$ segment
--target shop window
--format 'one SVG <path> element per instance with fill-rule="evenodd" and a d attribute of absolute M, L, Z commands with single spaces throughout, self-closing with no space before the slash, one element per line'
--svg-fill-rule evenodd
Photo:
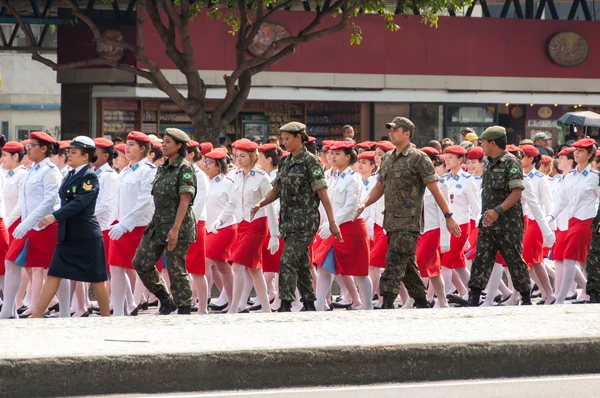
<path fill-rule="evenodd" d="M 479 135 L 488 127 L 495 124 L 497 119 L 497 105 L 483 105 L 477 106 L 469 105 L 465 106 L 457 105 L 446 105 L 445 129 L 444 136 L 452 139 L 455 144 L 459 144 L 462 140 L 462 136 L 461 132 L 466 128 L 471 128 Z"/>
<path fill-rule="evenodd" d="M 6 139 L 8 142 L 9 138 L 8 136 L 9 134 L 9 123 L 8 121 L 4 121 L 2 122 L 1 133 Z"/>
<path fill-rule="evenodd" d="M 436 104 L 423 104 L 415 103 L 410 105 L 410 119 L 415 125 L 415 130 L 412 141 L 414 143 L 419 147 L 425 146 L 428 142 L 439 138 L 441 131 L 440 106 Z"/>
<path fill-rule="evenodd" d="M 44 126 L 26 125 L 20 125 L 15 127 L 16 135 L 16 139 L 20 141 L 21 140 L 25 140 L 29 138 L 29 134 L 32 132 L 39 131 L 44 131 Z"/>

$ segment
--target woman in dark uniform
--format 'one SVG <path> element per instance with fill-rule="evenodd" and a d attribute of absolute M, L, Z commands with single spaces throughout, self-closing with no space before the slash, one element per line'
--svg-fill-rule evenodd
<path fill-rule="evenodd" d="M 58 289 L 62 278 L 82 282 L 90 282 L 94 291 L 102 316 L 110 316 L 108 291 L 105 283 L 107 278 L 103 239 L 101 230 L 95 215 L 95 207 L 99 189 L 98 177 L 89 165 L 95 161 L 95 145 L 91 137 L 79 136 L 74 139 L 69 146 L 68 163 L 72 169 L 63 181 L 59 193 L 61 201 L 61 208 L 41 220 L 37 226 L 44 228 L 58 221 L 58 243 L 48 271 L 48 276 L 43 288 L 38 305 L 31 317 L 37 318 L 42 317 L 48 305 Z"/>

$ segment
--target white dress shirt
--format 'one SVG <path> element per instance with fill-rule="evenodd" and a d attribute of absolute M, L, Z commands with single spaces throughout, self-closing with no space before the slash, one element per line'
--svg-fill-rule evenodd
<path fill-rule="evenodd" d="M 425 233 L 436 229 L 440 229 L 440 246 L 445 247 L 450 247 L 450 234 L 446 225 L 446 220 L 433 195 L 427 187 L 424 194 L 424 205 L 423 220 L 423 233 Z M 439 187 L 446 201 L 449 201 L 448 187 L 443 178 L 439 178 Z"/>
<path fill-rule="evenodd" d="M 11 171 L 7 171 L 5 178 L 5 183 L 3 192 L 4 198 L 5 215 L 4 219 L 6 227 L 8 228 L 21 217 L 21 209 L 19 203 L 19 192 L 27 176 L 27 171 L 23 166 L 19 166 Z"/>
<path fill-rule="evenodd" d="M 193 203 L 192 208 L 197 222 L 200 221 L 206 221 L 207 217 L 206 201 L 208 193 L 209 185 L 209 179 L 207 175 L 195 164 L 193 166 L 196 176 L 197 185 L 196 186 L 196 196 Z"/>
<path fill-rule="evenodd" d="M 51 214 L 60 207 L 60 202 L 58 192 L 62 181 L 62 177 L 56 166 L 51 162 L 49 158 L 46 158 L 37 164 L 35 164 L 27 171 L 27 175 L 24 182 L 21 187 L 19 195 L 19 200 L 21 208 L 21 223 L 27 231 L 32 229 L 39 231 L 38 223 L 44 217 Z"/>
<path fill-rule="evenodd" d="M 329 196 L 331 197 L 332 206 L 334 214 L 334 218 L 337 225 L 341 225 L 354 219 L 357 210 L 360 203 L 360 195 L 362 182 L 360 176 L 353 171 L 351 167 L 347 167 L 344 171 L 340 173 L 331 183 L 328 189 Z M 363 217 L 362 213 L 359 218 Z"/>
<path fill-rule="evenodd" d="M 232 194 L 235 201 L 235 206 L 241 210 L 242 216 L 241 220 L 250 222 L 267 216 L 269 229 L 271 237 L 279 235 L 278 219 L 275 213 L 274 207 L 270 204 L 263 207 L 251 219 L 251 209 L 261 200 L 266 196 L 271 189 L 270 181 L 265 172 L 257 168 L 252 168 L 246 176 L 241 168 L 233 176 L 234 185 L 232 189 Z"/>
<path fill-rule="evenodd" d="M 99 193 L 96 201 L 95 214 L 99 223 L 100 227 L 102 231 L 108 230 L 117 217 L 117 210 L 118 206 L 117 201 L 117 185 L 115 182 L 118 176 L 116 172 L 112 169 L 108 163 L 106 163 L 94 171 L 98 177 L 99 185 Z"/>
<path fill-rule="evenodd" d="M 532 216 L 536 221 L 544 237 L 552 234 L 552 231 L 546 219 L 546 215 L 539 203 L 538 198 L 533 187 L 532 179 L 526 174 L 523 179 L 524 189 L 521 196 L 521 201 L 523 208 L 527 207 Z"/>
<path fill-rule="evenodd" d="M 223 174 L 219 174 L 219 175 L 210 180 L 206 202 L 207 216 L 206 225 L 208 229 L 211 226 L 219 219 L 221 223 L 218 229 L 226 228 L 231 225 L 237 224 L 237 220 L 235 214 L 235 202 L 232 196 L 233 180 Z"/>
<path fill-rule="evenodd" d="M 544 174 L 534 169 L 525 175 L 530 179 L 533 192 L 545 218 L 545 215 L 552 209 L 552 196 L 547 178 Z M 528 205 L 526 210 L 524 207 L 524 215 L 533 220 L 538 220 L 529 207 Z"/>
<path fill-rule="evenodd" d="M 448 189 L 450 208 L 454 218 L 459 225 L 469 223 L 471 219 L 476 220 L 479 216 L 481 212 L 481 197 L 479 194 L 479 189 L 475 180 L 469 173 L 460 170 L 453 176 L 448 172 L 442 177 Z"/>
<path fill-rule="evenodd" d="M 587 220 L 595 217 L 597 212 L 597 202 L 600 195 L 599 177 L 598 172 L 587 165 L 585 169 L 580 173 L 575 169 L 567 174 L 562 182 L 563 187 L 558 196 L 550 214 L 555 219 L 560 214 L 566 212 L 568 219 L 573 218 L 580 220 Z"/>
<path fill-rule="evenodd" d="M 278 169 L 273 169 L 270 173 L 266 173 L 270 183 L 272 183 L 275 179 L 278 173 Z M 278 199 L 272 203 L 276 213 L 276 214 L 279 219 L 280 211 L 280 200 Z"/>
<path fill-rule="evenodd" d="M 377 183 L 377 175 L 373 174 L 366 179 L 362 181 L 361 191 L 359 201 L 360 204 L 367 198 L 371 191 Z M 365 220 L 370 237 L 374 235 L 375 215 L 376 209 L 374 205 L 372 205 L 364 209 L 363 214 L 362 214 Z"/>
<path fill-rule="evenodd" d="M 130 232 L 136 227 L 147 226 L 153 217 L 154 209 L 153 199 L 151 194 L 152 186 L 152 182 L 156 173 L 156 166 L 144 159 L 135 164 L 131 164 L 124 168 L 117 178 L 117 189 L 118 211 L 117 216 L 118 222 Z"/>
<path fill-rule="evenodd" d="M 563 175 L 557 174 L 553 177 L 547 176 L 549 186 L 551 194 L 553 198 L 557 198 L 562 185 Z M 553 231 L 557 230 L 559 221 L 561 222 L 561 226 L 564 226 L 564 228 L 568 228 L 568 219 L 562 215 L 567 213 L 563 211 L 557 218 L 557 219 L 550 222 L 550 226 Z M 552 206 L 546 209 L 547 214 L 552 210 Z"/>

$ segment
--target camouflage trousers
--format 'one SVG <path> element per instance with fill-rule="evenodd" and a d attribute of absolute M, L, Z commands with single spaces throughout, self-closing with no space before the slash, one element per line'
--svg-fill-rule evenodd
<path fill-rule="evenodd" d="M 400 284 L 402 281 L 410 297 L 414 299 L 426 299 L 426 293 L 416 262 L 416 245 L 418 234 L 412 234 L 399 231 L 388 231 L 388 251 L 386 257 L 386 267 L 381 276 L 380 283 L 380 292 L 382 296 L 389 295 L 398 296 L 400 289 Z"/>
<path fill-rule="evenodd" d="M 314 237 L 301 234 L 287 234 L 284 239 L 284 246 L 280 261 L 279 280 L 279 295 L 282 300 L 295 301 L 295 290 L 297 286 L 301 296 L 301 302 L 311 302 L 316 300 L 316 296 L 313 287 L 313 280 L 310 267 L 309 246 Z"/>
<path fill-rule="evenodd" d="M 484 290 L 489 280 L 498 252 L 502 255 L 506 263 L 514 286 L 517 291 L 521 293 L 529 292 L 531 288 L 530 283 L 530 276 L 527 265 L 523 259 L 522 254 L 522 247 L 523 229 L 515 227 L 515 229 L 507 230 L 488 230 L 480 229 L 478 235 L 477 241 L 476 256 L 473 262 L 471 270 L 471 276 L 468 285 L 469 289 Z"/>
<path fill-rule="evenodd" d="M 586 266 L 587 276 L 586 291 L 589 295 L 597 300 L 600 299 L 600 233 L 593 231 L 589 251 L 586 261 L 587 265 Z"/>
<path fill-rule="evenodd" d="M 145 234 L 137 249 L 132 263 L 141 280 L 146 288 L 153 293 L 158 292 L 166 288 L 165 284 L 156 268 L 156 264 L 162 254 L 166 250 L 167 268 L 171 284 L 171 292 L 175 303 L 178 307 L 185 306 L 191 306 L 192 297 L 192 293 L 186 269 L 186 256 L 191 243 L 178 241 L 175 247 L 172 251 L 168 251 L 165 244 L 159 244 L 155 242 Z"/>

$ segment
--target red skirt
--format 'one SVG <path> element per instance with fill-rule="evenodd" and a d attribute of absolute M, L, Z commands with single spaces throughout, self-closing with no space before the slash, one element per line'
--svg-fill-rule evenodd
<path fill-rule="evenodd" d="M 268 249 L 269 239 L 270 241 L 270 234 L 267 230 L 267 237 L 264 241 L 262 248 L 262 266 L 263 272 L 269 272 L 278 273 L 280 265 L 280 259 L 283 251 L 284 245 L 283 239 L 279 238 L 279 248 L 277 252 L 272 255 Z"/>
<path fill-rule="evenodd" d="M 451 234 L 450 243 L 450 250 L 441 256 L 441 264 L 445 267 L 451 269 L 466 268 L 464 249 L 466 243 L 469 237 L 471 222 L 460 225 L 461 232 L 461 236 L 457 237 Z"/>
<path fill-rule="evenodd" d="M 365 221 L 361 218 L 354 221 L 347 222 L 339 226 L 344 242 L 338 241 L 333 235 L 322 241 L 318 248 L 314 254 L 315 262 L 318 266 L 322 266 L 328 254 L 330 249 L 334 248 L 334 258 L 336 275 L 359 276 L 368 276 L 370 254 L 368 234 Z"/>
<path fill-rule="evenodd" d="M 561 231 L 563 230 L 556 230 L 555 235 L 556 235 L 556 239 L 552 249 L 552 260 L 559 261 L 563 261 L 565 257 L 564 258 L 565 246 L 565 239 L 569 230 Z"/>
<path fill-rule="evenodd" d="M 534 220 L 528 219 L 528 226 L 523 239 L 523 250 L 522 255 L 525 262 L 530 266 L 534 264 L 540 264 L 543 260 L 543 236 L 540 228 L 537 222 Z"/>
<path fill-rule="evenodd" d="M 8 250 L 9 244 L 9 236 L 8 231 L 3 220 L 0 217 L 0 255 L 2 256 L 0 260 L 0 275 L 5 275 L 5 265 L 4 260 L 6 256 Z"/>
<path fill-rule="evenodd" d="M 108 263 L 111 265 L 129 269 L 133 269 L 132 260 L 141 241 L 146 227 L 140 226 L 141 227 L 136 227 L 130 232 L 126 232 L 119 240 L 110 240 L 109 247 L 109 259 Z"/>
<path fill-rule="evenodd" d="M 370 266 L 381 268 L 386 268 L 386 257 L 388 249 L 388 240 L 386 235 L 385 235 L 383 227 L 376 224 L 374 226 L 374 239 L 373 243 L 371 247 L 370 258 Z"/>
<path fill-rule="evenodd" d="M 212 233 L 207 233 L 206 238 L 206 257 L 210 259 L 210 260 L 222 262 L 228 261 L 231 254 L 231 247 L 236 238 L 237 232 L 237 226 L 236 224 L 218 230 L 216 234 Z"/>
<path fill-rule="evenodd" d="M 206 236 L 205 221 L 197 221 L 197 236 L 196 241 L 191 244 L 186 259 L 186 268 L 189 274 L 205 275 L 206 271 L 206 251 L 205 246 Z"/>
<path fill-rule="evenodd" d="M 11 244 L 14 239 L 13 237 L 13 233 L 16 228 L 17 228 L 19 224 L 20 226 L 21 220 L 20 216 L 8 229 L 9 245 Z"/>
<path fill-rule="evenodd" d="M 588 254 L 592 234 L 591 225 L 593 218 L 586 220 L 581 220 L 574 218 L 570 218 L 568 226 L 568 231 L 565 237 L 564 259 L 569 259 L 581 262 L 585 262 Z"/>
<path fill-rule="evenodd" d="M 52 260 L 58 239 L 58 223 L 53 223 L 41 231 L 31 230 L 21 239 L 14 239 L 10 245 L 6 254 L 6 259 L 12 262 L 15 262 L 27 244 L 26 263 L 25 267 L 42 268 L 48 268 Z"/>
<path fill-rule="evenodd" d="M 267 217 L 262 217 L 251 222 L 243 221 L 238 224 L 237 236 L 233 244 L 234 248 L 229 261 L 247 266 L 247 268 L 256 269 L 261 267 L 262 253 L 262 247 L 268 233 Z"/>
<path fill-rule="evenodd" d="M 466 259 L 470 260 L 474 260 L 476 254 L 476 250 L 478 233 L 478 229 L 475 220 L 471 220 L 471 227 L 468 240 L 470 247 L 465 253 Z"/>
<path fill-rule="evenodd" d="M 441 260 L 440 253 L 440 228 L 431 230 L 419 236 L 416 247 L 416 261 L 420 273 L 423 278 L 428 278 L 438 276 L 440 275 Z"/>

